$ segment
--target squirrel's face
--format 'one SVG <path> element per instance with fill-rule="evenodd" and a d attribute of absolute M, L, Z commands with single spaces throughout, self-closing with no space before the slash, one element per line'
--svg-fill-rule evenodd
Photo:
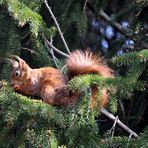
<path fill-rule="evenodd" d="M 12 87 L 16 90 L 20 88 L 18 87 L 20 87 L 25 84 L 27 80 L 30 73 L 29 70 L 30 72 L 30 67 L 28 66 L 24 60 L 17 56 L 11 56 L 11 59 L 9 59 L 9 63 L 10 61 L 12 65 L 12 70 L 10 78 L 10 82 Z"/>

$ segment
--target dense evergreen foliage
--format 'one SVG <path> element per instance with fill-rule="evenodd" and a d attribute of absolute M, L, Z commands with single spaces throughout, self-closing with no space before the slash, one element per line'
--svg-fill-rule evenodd
<path fill-rule="evenodd" d="M 68 86 L 71 91 L 77 89 L 81 91 L 83 95 L 75 106 L 70 106 L 66 108 L 62 107 L 51 106 L 42 102 L 39 98 L 34 98 L 22 95 L 17 93 L 10 87 L 9 80 L 11 69 L 10 65 L 4 61 L 4 57 L 14 54 L 18 55 L 27 61 L 32 68 L 47 66 L 55 66 L 61 69 L 65 74 L 64 63 L 64 59 L 57 53 L 48 46 L 42 36 L 43 33 L 50 42 L 63 52 L 67 53 L 66 49 L 60 37 L 55 24 L 45 4 L 45 1 L 35 0 L 1 0 L 0 5 L 0 95 L 0 147 L 5 148 L 25 147 L 30 148 L 35 147 L 49 147 L 53 148 L 58 147 L 64 148 L 89 147 L 99 148 L 100 147 L 137 147 L 148 147 L 148 123 L 146 119 L 148 110 L 147 91 L 147 87 L 148 73 L 147 69 L 148 61 L 148 54 L 147 35 L 148 25 L 146 21 L 148 19 L 147 2 L 146 0 L 135 0 L 129 1 L 125 0 L 121 2 L 120 0 L 107 1 L 99 0 L 90 1 L 70 0 L 52 0 L 48 2 L 63 32 L 68 45 L 72 52 L 76 47 L 81 49 L 90 48 L 95 52 L 105 56 L 108 60 L 108 64 L 114 69 L 115 78 L 106 78 L 93 74 L 78 76 L 68 82 Z M 126 133 L 123 129 L 118 127 L 112 128 L 113 122 L 107 119 L 107 117 L 101 115 L 98 101 L 93 111 L 89 109 L 91 91 L 90 88 L 94 84 L 99 87 L 98 100 L 102 89 L 106 87 L 110 95 L 110 102 L 107 110 L 118 116 L 127 126 L 139 134 L 138 138 L 134 138 Z"/>

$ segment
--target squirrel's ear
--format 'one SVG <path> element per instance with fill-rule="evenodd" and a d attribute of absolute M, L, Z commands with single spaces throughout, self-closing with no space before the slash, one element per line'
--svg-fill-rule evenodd
<path fill-rule="evenodd" d="M 20 59 L 19 64 L 20 68 L 25 69 L 27 65 L 25 61 L 22 59 Z"/>

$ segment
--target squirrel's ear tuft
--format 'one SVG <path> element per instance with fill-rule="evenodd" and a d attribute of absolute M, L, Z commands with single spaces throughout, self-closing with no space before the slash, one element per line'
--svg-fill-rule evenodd
<path fill-rule="evenodd" d="M 12 67 L 12 68 L 16 68 L 19 67 L 19 62 L 15 60 L 14 60 L 11 58 L 4 58 L 5 62 L 10 63 Z"/>
<path fill-rule="evenodd" d="M 11 55 L 10 58 L 5 58 L 6 62 L 12 63 L 11 64 L 13 68 L 16 68 L 21 67 L 22 68 L 26 67 L 26 62 L 22 59 L 19 57 L 15 55 Z"/>
<path fill-rule="evenodd" d="M 17 61 L 13 61 L 12 66 L 14 68 L 18 68 L 19 67 L 19 63 Z"/>

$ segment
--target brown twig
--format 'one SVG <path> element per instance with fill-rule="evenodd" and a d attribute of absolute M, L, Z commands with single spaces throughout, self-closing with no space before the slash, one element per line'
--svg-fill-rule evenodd
<path fill-rule="evenodd" d="M 85 0 L 85 2 L 83 8 L 83 13 L 85 13 L 86 9 L 86 7 L 88 0 Z"/>
<path fill-rule="evenodd" d="M 116 116 L 114 122 L 114 123 L 110 130 L 111 132 L 112 137 L 111 135 L 111 137 L 113 140 L 115 129 L 118 119 L 118 116 Z"/>
<path fill-rule="evenodd" d="M 22 40 L 23 40 L 28 37 L 31 33 L 32 32 L 29 32 L 25 34 L 22 38 Z"/>
<path fill-rule="evenodd" d="M 36 54 L 36 52 L 30 49 L 25 47 L 21 47 L 20 49 L 30 52 L 32 54 Z"/>
<path fill-rule="evenodd" d="M 51 16 L 53 19 L 57 28 L 63 42 L 66 49 L 68 53 L 69 55 L 70 53 L 70 51 L 64 37 L 62 32 L 56 19 L 51 9 L 51 7 L 49 7 L 47 0 L 44 0 L 44 2 L 48 10 L 51 15 Z"/>
<path fill-rule="evenodd" d="M 58 69 L 58 63 L 57 65 L 58 60 L 54 54 L 53 48 L 50 48 L 47 44 L 46 42 L 45 45 L 45 46 L 50 53 L 55 64 Z M 51 45 L 53 41 L 51 37 L 50 41 Z"/>
<path fill-rule="evenodd" d="M 52 44 L 47 40 L 46 36 L 42 33 L 42 37 L 45 43 L 55 51 L 61 55 L 65 57 L 68 57 L 69 55 L 63 52 L 58 49 Z"/>

